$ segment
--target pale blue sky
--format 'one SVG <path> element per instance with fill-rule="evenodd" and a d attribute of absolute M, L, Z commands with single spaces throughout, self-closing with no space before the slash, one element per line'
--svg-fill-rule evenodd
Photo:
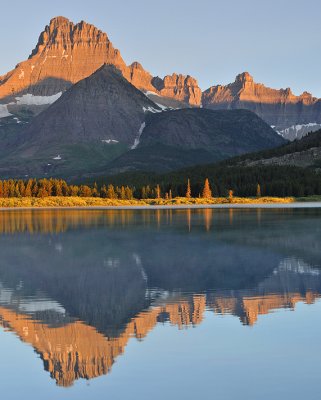
<path fill-rule="evenodd" d="M 19 62 L 27 58 L 37 41 L 39 34 L 52 17 L 62 15 L 76 22 L 83 20 L 94 24 L 108 34 L 114 45 L 120 52 L 127 63 L 137 60 L 153 74 L 162 76 L 174 72 L 189 74 L 198 79 L 200 86 L 204 89 L 214 84 L 231 82 L 239 72 L 249 71 L 257 82 L 262 82 L 271 87 L 291 87 L 296 95 L 306 90 L 321 98 L 321 0 L 315 0 L 178 0 L 120 0 L 116 1 L 102 0 L 57 0 L 50 2 L 35 0 L 1 1 L 0 28 L 0 74 L 7 72 Z"/>

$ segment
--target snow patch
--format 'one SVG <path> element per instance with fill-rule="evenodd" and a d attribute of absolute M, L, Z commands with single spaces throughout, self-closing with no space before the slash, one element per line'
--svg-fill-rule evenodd
<path fill-rule="evenodd" d="M 136 149 L 140 142 L 140 139 L 144 129 L 145 129 L 146 125 L 146 124 L 147 123 L 143 122 L 140 127 L 137 137 L 135 139 L 133 146 L 131 147 L 132 151 L 134 149 Z"/>
<path fill-rule="evenodd" d="M 156 96 L 161 97 L 158 93 L 151 91 L 146 91 L 145 94 L 146 96 L 151 95 L 152 95 Z"/>
<path fill-rule="evenodd" d="M 313 122 L 314 123 L 303 124 L 299 124 L 291 126 L 285 129 L 279 131 L 275 129 L 276 128 L 272 126 L 276 131 L 279 134 L 285 138 L 291 140 L 300 139 L 308 133 L 314 131 L 315 131 L 321 128 L 321 124 L 320 124 Z"/>
<path fill-rule="evenodd" d="M 158 103 L 156 103 L 157 106 L 161 108 L 162 111 L 167 111 L 169 108 L 170 110 L 170 108 Z"/>
<path fill-rule="evenodd" d="M 3 118 L 8 117 L 12 115 L 13 114 L 9 113 L 7 106 L 8 105 L 0 105 L 0 118 Z"/>
<path fill-rule="evenodd" d="M 290 258 L 284 260 L 280 262 L 279 267 L 274 271 L 274 275 L 280 272 L 292 272 L 296 274 L 303 275 L 301 274 L 316 276 L 320 276 L 320 270 L 317 269 L 312 267 L 304 262 L 305 261 Z"/>
<path fill-rule="evenodd" d="M 102 140 L 102 143 L 111 144 L 115 143 L 119 143 L 119 141 L 112 139 L 106 139 Z"/>
<path fill-rule="evenodd" d="M 52 159 L 54 160 L 62 160 L 62 157 L 59 155 L 57 155 L 57 156 Z"/>
<path fill-rule="evenodd" d="M 51 104 L 58 100 L 61 96 L 63 92 L 60 92 L 56 94 L 51 96 L 35 96 L 31 94 L 26 94 L 21 97 L 16 97 L 17 104 L 20 105 L 44 105 Z"/>
<path fill-rule="evenodd" d="M 156 113 L 162 112 L 162 110 L 156 109 L 154 107 L 148 106 L 150 107 L 145 108 L 147 107 L 143 107 L 143 111 L 145 112 L 149 112 Z"/>

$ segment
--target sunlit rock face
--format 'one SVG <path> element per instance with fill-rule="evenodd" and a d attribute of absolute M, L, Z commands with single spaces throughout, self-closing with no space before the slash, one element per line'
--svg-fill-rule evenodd
<path fill-rule="evenodd" d="M 196 80 L 190 76 L 179 75 L 174 73 L 175 74 L 165 76 L 163 80 L 159 79 L 157 83 L 157 88 L 160 95 L 165 97 L 172 98 L 191 105 L 196 106 L 200 106 L 202 93 L 200 89 Z"/>
<path fill-rule="evenodd" d="M 238 75 L 233 83 L 226 85 L 219 85 L 213 86 L 203 92 L 202 103 L 204 107 L 214 109 L 224 109 L 245 108 L 254 112 L 271 125 L 275 127 L 279 130 L 283 130 L 289 127 L 299 124 L 321 123 L 321 100 L 312 96 L 310 93 L 305 92 L 298 96 L 294 95 L 290 88 L 276 90 L 268 87 L 263 84 L 255 82 L 253 78 L 247 71 Z"/>
<path fill-rule="evenodd" d="M 118 50 L 114 48 L 106 33 L 92 25 L 83 21 L 76 24 L 63 17 L 57 17 L 52 19 L 40 35 L 38 42 L 28 59 L 20 63 L 11 71 L 0 78 L 0 102 L 9 105 L 9 109 L 14 110 L 17 103 L 16 98 L 28 94 L 28 98 L 24 98 L 25 105 L 35 106 L 34 96 L 38 96 L 38 106 L 51 104 L 53 99 L 49 97 L 62 93 L 73 84 L 91 75 L 104 64 L 112 64 L 120 70 L 126 79 L 140 90 L 156 92 L 160 95 L 178 100 L 187 104 L 200 105 L 201 91 L 195 79 L 179 75 L 159 79 L 162 83 L 160 92 L 154 84 L 155 80 L 152 75 L 148 72 L 137 62 L 127 66 Z"/>
<path fill-rule="evenodd" d="M 82 21 L 76 25 L 67 19 L 62 17 L 58 17 L 51 20 L 49 24 L 40 35 L 37 45 L 30 55 L 29 59 L 17 65 L 15 69 L 3 77 L 0 87 L 0 98 L 27 92 L 34 95 L 49 96 L 57 93 L 63 91 L 74 83 L 90 75 L 102 65 L 105 63 L 111 63 L 117 66 L 121 69 L 125 69 L 126 66 L 118 50 L 114 49 L 106 34 L 93 26 Z"/>

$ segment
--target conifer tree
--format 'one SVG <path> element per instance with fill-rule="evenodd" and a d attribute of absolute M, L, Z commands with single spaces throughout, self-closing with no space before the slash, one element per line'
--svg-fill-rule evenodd
<path fill-rule="evenodd" d="M 109 186 L 108 184 L 107 194 L 107 198 L 112 199 L 116 199 L 117 197 L 114 187 L 111 183 Z"/>
<path fill-rule="evenodd" d="M 102 198 L 106 198 L 107 196 L 107 188 L 105 184 L 101 187 L 100 192 L 100 197 Z"/>
<path fill-rule="evenodd" d="M 257 197 L 261 197 L 261 187 L 259 183 L 257 185 L 256 195 Z"/>
<path fill-rule="evenodd" d="M 120 190 L 120 199 L 125 200 L 126 198 L 126 194 L 124 186 L 122 186 Z"/>
<path fill-rule="evenodd" d="M 186 193 L 186 198 L 190 199 L 191 197 L 191 192 L 190 179 L 188 179 Z"/>
<path fill-rule="evenodd" d="M 27 197 L 31 197 L 32 195 L 32 180 L 29 179 L 26 186 L 24 196 Z"/>
<path fill-rule="evenodd" d="M 93 197 L 97 197 L 99 196 L 97 183 L 95 181 L 92 191 L 92 195 Z"/>
<path fill-rule="evenodd" d="M 211 198 L 212 196 L 212 194 L 208 178 L 206 178 L 204 185 L 203 191 L 202 193 L 202 197 L 205 198 Z"/>
<path fill-rule="evenodd" d="M 125 188 L 125 198 L 129 200 L 133 199 L 133 190 L 127 186 Z"/>
<path fill-rule="evenodd" d="M 81 187 L 80 185 L 80 196 L 83 197 L 91 197 L 92 193 L 92 191 L 90 187 L 86 185 L 82 185 Z"/>
<path fill-rule="evenodd" d="M 158 184 L 156 187 L 156 198 L 159 199 L 161 198 L 161 192 L 160 187 Z"/>

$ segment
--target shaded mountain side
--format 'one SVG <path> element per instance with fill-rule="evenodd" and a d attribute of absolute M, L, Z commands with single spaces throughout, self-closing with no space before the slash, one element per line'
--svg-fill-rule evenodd
<path fill-rule="evenodd" d="M 212 151 L 216 151 L 221 153 L 223 158 L 230 157 L 231 155 L 251 151 L 250 149 L 269 148 L 283 144 L 284 140 L 278 135 L 265 123 L 253 113 L 246 110 L 220 111 L 216 111 L 201 109 L 185 109 L 179 110 L 171 111 L 157 115 L 150 115 L 141 136 L 141 146 L 146 146 L 154 144 L 164 144 L 170 146 L 177 146 L 187 149 L 198 149 L 203 148 Z"/>
<path fill-rule="evenodd" d="M 283 144 L 286 141 L 277 134 L 263 121 L 253 113 L 246 110 L 216 111 L 201 109 L 184 109 L 148 115 L 144 129 L 141 134 L 138 148 L 133 151 L 125 153 L 106 167 L 106 173 L 113 173 L 137 170 L 147 170 L 161 172 L 182 168 L 187 166 L 215 162 L 237 155 L 265 148 L 269 148 Z M 105 171 L 101 170 L 93 173 L 101 174 Z"/>
<path fill-rule="evenodd" d="M 286 138 L 293 139 L 293 133 L 290 131 L 283 131 L 287 128 L 305 124 L 321 124 L 321 99 L 313 97 L 310 93 L 304 92 L 299 96 L 295 96 L 289 88 L 277 90 L 269 88 L 262 84 L 254 82 L 253 77 L 247 72 L 238 75 L 233 83 L 226 85 L 219 85 L 213 86 L 203 92 L 202 99 L 203 107 L 213 109 L 248 109 L 254 112 L 270 125 L 283 132 Z"/>
<path fill-rule="evenodd" d="M 161 112 L 161 109 L 141 92 L 128 82 L 116 68 L 111 65 L 105 65 L 88 78 L 77 83 L 66 92 L 48 109 L 35 118 L 23 133 L 24 144 L 28 147 L 31 143 L 39 147 L 49 145 L 54 142 L 61 141 L 68 143 L 78 143 L 95 141 L 112 140 L 123 143 L 129 146 L 133 144 L 141 126 L 145 119 L 146 112 L 150 109 Z"/>
<path fill-rule="evenodd" d="M 142 146 L 130 151 L 124 153 L 106 165 L 99 169 L 89 172 L 84 175 L 84 178 L 87 179 L 92 176 L 100 176 L 106 174 L 114 174 L 135 171 L 158 172 L 164 172 L 182 168 L 193 165 L 213 162 L 213 159 L 220 159 L 220 155 L 211 153 L 205 149 L 188 149 L 160 144 L 155 144 L 148 146 Z"/>
<path fill-rule="evenodd" d="M 125 151 L 133 145 L 147 114 L 151 112 L 161 112 L 160 108 L 126 80 L 114 66 L 105 65 L 91 76 L 77 83 L 67 91 L 51 106 L 36 117 L 20 131 L 10 136 L 4 131 L 2 135 L 3 140 L 0 151 L 3 155 L 0 164 L 0 176 L 5 177 L 22 176 L 44 176 L 48 175 L 67 176 L 94 169 L 105 164 Z"/>
<path fill-rule="evenodd" d="M 284 140 L 256 115 L 246 110 L 216 111 L 195 108 L 162 112 L 160 108 L 132 85 L 112 66 L 105 66 L 90 77 L 76 84 L 65 93 L 51 106 L 32 121 L 21 134 L 11 135 L 12 142 L 5 146 L 7 155 L 0 161 L 0 176 L 4 178 L 18 176 L 59 176 L 73 178 L 80 175 L 89 177 L 134 170 L 157 171 L 168 171 L 194 165 L 215 162 L 237 155 L 283 144 Z"/>

